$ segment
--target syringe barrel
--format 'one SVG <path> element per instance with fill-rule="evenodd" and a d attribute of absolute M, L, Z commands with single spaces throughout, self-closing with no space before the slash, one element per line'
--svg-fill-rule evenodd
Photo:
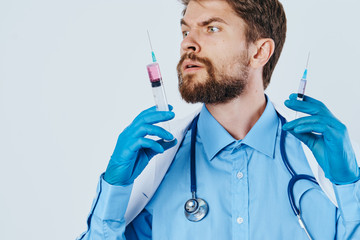
<path fill-rule="evenodd" d="M 300 81 L 298 92 L 298 100 L 303 100 L 305 92 L 307 80 L 303 78 Z"/>
<path fill-rule="evenodd" d="M 147 69 L 152 88 L 153 92 L 153 94 L 157 110 L 160 111 L 169 111 L 169 109 L 163 84 L 159 65 L 158 63 L 153 63 L 148 65 L 147 64 Z"/>

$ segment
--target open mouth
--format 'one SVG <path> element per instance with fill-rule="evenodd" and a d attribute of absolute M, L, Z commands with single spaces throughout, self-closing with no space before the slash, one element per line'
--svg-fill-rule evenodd
<path fill-rule="evenodd" d="M 186 65 L 186 69 L 192 68 L 196 68 L 200 66 L 194 65 Z"/>
<path fill-rule="evenodd" d="M 187 63 L 185 64 L 184 65 L 184 69 L 183 67 L 184 71 L 188 72 L 189 71 L 199 70 L 197 69 L 203 68 L 201 66 L 194 63 Z"/>

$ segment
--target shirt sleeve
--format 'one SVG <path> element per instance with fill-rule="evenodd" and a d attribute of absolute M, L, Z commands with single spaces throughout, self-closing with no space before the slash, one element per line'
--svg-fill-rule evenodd
<path fill-rule="evenodd" d="M 337 185 L 333 184 L 335 193 L 339 208 L 339 217 L 337 225 L 337 239 L 360 239 L 360 180 L 354 183 L 343 185 Z"/>
<path fill-rule="evenodd" d="M 125 239 L 125 231 L 126 223 L 124 217 L 126 211 L 133 185 L 121 186 L 116 186 L 108 184 L 103 178 L 103 174 L 102 174 L 99 181 L 95 197 L 87 221 L 88 228 L 77 240 L 94 240 L 99 239 L 103 240 L 112 239 Z"/>
<path fill-rule="evenodd" d="M 126 227 L 125 233 L 126 239 L 131 240 L 151 240 L 152 238 L 152 216 L 149 211 L 146 210 L 148 209 L 143 209 L 141 213 Z"/>

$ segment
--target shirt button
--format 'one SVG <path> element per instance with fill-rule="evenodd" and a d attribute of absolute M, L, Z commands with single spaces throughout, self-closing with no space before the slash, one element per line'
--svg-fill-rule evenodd
<path fill-rule="evenodd" d="M 239 171 L 236 176 L 237 176 L 238 179 L 242 179 L 243 177 L 243 173 Z"/>
<path fill-rule="evenodd" d="M 240 224 L 244 223 L 243 222 L 243 218 L 239 217 L 237 219 L 237 223 Z"/>

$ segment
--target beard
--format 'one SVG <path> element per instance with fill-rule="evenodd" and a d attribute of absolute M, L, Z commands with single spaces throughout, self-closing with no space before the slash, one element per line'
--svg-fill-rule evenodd
<path fill-rule="evenodd" d="M 209 58 L 202 58 L 197 56 L 192 52 L 182 56 L 177 66 L 178 80 L 179 80 L 178 87 L 182 98 L 189 103 L 197 103 L 199 102 L 207 104 L 226 103 L 241 95 L 246 87 L 249 73 L 249 69 L 246 54 L 244 53 L 233 60 L 231 64 L 226 67 L 230 67 L 234 66 L 236 68 L 226 71 L 217 70 Z M 187 59 L 201 63 L 205 66 L 206 74 L 205 80 L 203 82 L 196 78 L 196 74 L 188 74 L 184 76 L 183 74 L 182 63 Z M 228 72 L 232 71 L 232 73 Z"/>

